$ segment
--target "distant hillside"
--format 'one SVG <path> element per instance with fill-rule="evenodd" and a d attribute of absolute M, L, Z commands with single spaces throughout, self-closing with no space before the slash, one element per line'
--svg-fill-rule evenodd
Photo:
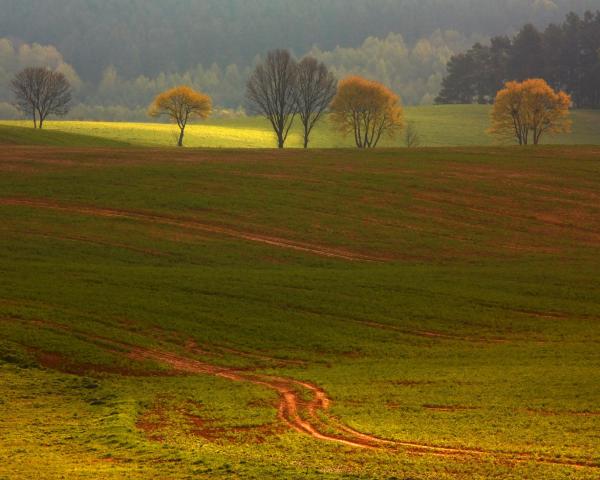
<path fill-rule="evenodd" d="M 113 65 L 127 77 L 185 70 L 198 64 L 209 65 L 213 63 L 246 65 L 252 62 L 254 56 L 274 47 L 290 48 L 300 54 L 316 45 L 323 49 L 331 49 L 337 46 L 358 47 L 368 36 L 385 37 L 390 33 L 400 33 L 410 44 L 439 30 L 455 30 L 468 36 L 475 33 L 488 36 L 512 32 L 528 21 L 541 25 L 562 19 L 568 11 L 600 8 L 600 0 L 289 0 L 43 0 L 1 0 L 0 36 L 22 41 L 55 45 L 85 80 L 99 81 L 106 67 Z"/>

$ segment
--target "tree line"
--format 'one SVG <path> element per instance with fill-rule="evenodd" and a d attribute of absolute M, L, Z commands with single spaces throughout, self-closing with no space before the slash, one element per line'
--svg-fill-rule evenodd
<path fill-rule="evenodd" d="M 268 120 L 276 136 L 278 148 L 283 149 L 296 117 L 300 119 L 304 136 L 304 148 L 308 148 L 310 135 L 316 125 L 328 111 L 331 123 L 342 133 L 354 139 L 356 147 L 363 149 L 376 148 L 383 136 L 396 137 L 403 129 L 405 146 L 409 148 L 419 146 L 419 135 L 413 123 L 405 124 L 400 97 L 383 84 L 357 76 L 349 76 L 338 82 L 325 64 L 308 55 L 298 63 L 289 51 L 280 49 L 270 51 L 263 62 L 259 63 L 247 81 L 246 96 L 250 110 Z M 516 141 L 519 145 L 540 144 L 544 135 L 570 132 L 572 124 L 569 113 L 572 102 L 572 97 L 563 91 L 555 91 L 544 79 L 532 78 L 521 82 L 507 82 L 495 96 L 489 132 L 501 141 Z M 182 85 L 157 96 L 149 111 L 150 116 L 167 116 L 178 125 L 180 132 L 178 146 L 182 147 L 186 126 L 191 117 L 206 118 L 210 115 L 211 106 L 210 97 Z"/>
<path fill-rule="evenodd" d="M 257 65 L 247 81 L 246 94 L 249 110 L 268 119 L 277 139 L 277 147 L 283 149 L 297 117 L 302 125 L 304 148 L 308 148 L 311 134 L 319 121 L 328 113 L 330 120 L 341 133 L 354 139 L 356 147 L 364 149 L 377 147 L 383 136 L 396 137 L 403 129 L 405 145 L 409 148 L 419 146 L 419 136 L 413 123 L 405 124 L 401 98 L 384 84 L 357 76 L 349 76 L 340 81 L 329 70 L 325 64 L 310 55 L 297 61 L 288 50 L 279 49 L 268 52 L 265 59 Z M 572 99 L 566 92 L 553 90 L 544 79 L 528 79 L 522 82 L 510 81 L 496 94 L 489 132 L 502 140 L 515 139 L 520 145 L 539 144 L 543 135 L 569 132 L 571 127 L 569 115 Z M 46 118 L 50 114 L 61 116 L 67 114 L 71 98 L 71 86 L 64 73 L 43 67 L 29 67 L 16 74 L 11 83 L 16 107 L 33 120 L 34 128 L 42 129 Z M 182 84 L 157 95 L 148 110 L 148 115 L 156 118 L 165 116 L 178 126 L 179 132 L 177 145 L 182 148 L 187 124 L 194 119 L 207 119 L 212 112 L 212 97 Z"/>
<path fill-rule="evenodd" d="M 383 135 L 395 135 L 403 126 L 403 112 L 399 97 L 382 84 L 352 75 L 339 83 L 324 63 L 311 56 L 306 56 L 298 62 L 289 51 L 280 49 L 268 52 L 265 59 L 256 66 L 246 83 L 246 97 L 250 111 L 267 118 L 277 138 L 277 146 L 283 149 L 295 120 L 299 119 L 302 126 L 304 148 L 308 148 L 311 133 L 326 112 L 330 111 L 333 122 L 346 134 L 352 134 L 358 148 L 375 148 Z M 11 83 L 15 107 L 31 118 L 35 129 L 42 129 L 47 115 L 65 116 L 69 110 L 72 97 L 72 88 L 68 79 L 62 72 L 44 67 L 27 67 L 15 75 Z M 148 115 L 155 118 L 165 116 L 177 125 L 179 132 L 177 145 L 182 148 L 186 129 L 189 122 L 195 119 L 206 119 L 212 113 L 212 98 L 185 85 L 170 89 L 158 95 L 148 109 Z M 415 146 L 416 137 L 411 133 L 409 146 Z"/>
<path fill-rule="evenodd" d="M 331 112 L 331 119 L 344 134 L 352 135 L 358 148 L 375 148 L 384 135 L 394 136 L 403 126 L 403 112 L 399 97 L 382 84 L 359 77 L 351 76 L 339 82 L 325 64 L 310 55 L 297 61 L 288 50 L 279 49 L 268 52 L 265 59 L 257 65 L 246 83 L 246 98 L 250 111 L 267 119 L 276 137 L 278 149 L 284 147 L 294 123 L 298 119 L 302 126 L 304 149 L 309 147 L 311 132 L 327 111 Z M 157 96 L 148 110 L 151 116 L 166 116 L 179 127 L 178 146 L 182 147 L 187 123 L 194 118 L 206 118 L 210 115 L 212 106 L 209 96 L 185 86 L 180 86 L 169 90 Z M 417 139 L 413 132 L 410 137 L 411 146 L 415 146 Z"/>
<path fill-rule="evenodd" d="M 525 25 L 514 37 L 502 36 L 493 37 L 489 45 L 476 44 L 467 52 L 453 56 L 447 66 L 447 75 L 442 82 L 442 89 L 435 102 L 442 104 L 493 103 L 499 90 L 509 81 L 521 81 L 532 78 L 543 78 L 554 90 L 563 90 L 571 96 L 574 105 L 579 108 L 600 108 L 600 10 L 595 12 L 588 11 L 581 17 L 574 13 L 569 13 L 562 24 L 550 24 L 545 30 L 541 31 L 531 24 Z"/>

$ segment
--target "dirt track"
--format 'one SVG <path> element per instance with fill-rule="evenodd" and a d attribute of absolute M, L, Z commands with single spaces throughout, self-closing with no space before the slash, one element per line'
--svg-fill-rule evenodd
<path fill-rule="evenodd" d="M 323 389 L 311 383 L 283 377 L 260 374 L 200 361 L 186 354 L 179 354 L 156 348 L 145 348 L 67 328 L 63 325 L 44 321 L 33 321 L 36 325 L 65 332 L 117 353 L 121 353 L 134 360 L 145 361 L 150 360 L 168 366 L 175 372 L 197 375 L 210 375 L 237 382 L 245 382 L 265 387 L 276 392 L 279 396 L 278 407 L 278 418 L 294 430 L 318 440 L 356 448 L 402 453 L 407 451 L 412 454 L 460 457 L 471 457 L 488 458 L 510 463 L 535 463 L 585 468 L 600 469 L 600 465 L 571 459 L 536 456 L 529 452 L 514 452 L 452 447 L 414 442 L 385 439 L 358 431 L 346 425 L 329 413 L 332 401 Z"/>
<path fill-rule="evenodd" d="M 280 377 L 250 374 L 237 370 L 224 367 L 220 367 L 159 350 L 136 348 L 129 354 L 130 358 L 138 360 L 151 360 L 163 363 L 178 371 L 193 374 L 205 374 L 212 375 L 238 382 L 247 382 L 274 390 L 279 396 L 278 417 L 295 430 L 319 440 L 336 442 L 354 447 L 373 448 L 380 440 L 364 435 L 355 438 L 326 434 L 320 431 L 321 423 L 317 415 L 319 411 L 325 411 L 329 408 L 330 400 L 322 389 L 312 384 Z M 301 399 L 303 389 L 311 393 L 312 398 L 308 402 Z"/>
<path fill-rule="evenodd" d="M 266 387 L 277 392 L 280 396 L 278 411 L 279 418 L 300 433 L 306 434 L 317 440 L 332 442 L 358 448 L 378 450 L 395 450 L 399 448 L 406 449 L 415 454 L 427 454 L 441 456 L 482 456 L 497 457 L 509 462 L 531 462 L 597 469 L 600 465 L 572 460 L 537 457 L 525 452 L 501 452 L 470 448 L 457 448 L 431 445 L 420 443 L 388 440 L 360 432 L 345 425 L 327 413 L 331 405 L 331 401 L 325 392 L 316 385 L 287 378 L 250 374 L 233 369 L 213 365 L 160 350 L 135 348 L 130 354 L 131 358 L 141 360 L 151 360 L 165 364 L 178 371 L 194 374 L 209 374 L 234 381 L 245 382 Z M 308 402 L 302 399 L 301 390 L 310 392 L 312 398 Z M 329 434 L 324 431 L 336 431 L 336 434 Z"/>
<path fill-rule="evenodd" d="M 121 210 L 79 205 L 67 205 L 40 199 L 8 198 L 0 198 L 0 205 L 19 206 L 64 212 L 83 215 L 110 218 L 119 218 L 172 226 L 192 230 L 198 230 L 209 233 L 221 235 L 238 239 L 311 254 L 326 257 L 350 261 L 383 262 L 390 259 L 373 256 L 325 246 L 305 243 L 287 239 L 237 230 L 227 227 L 200 222 L 195 220 L 128 210 Z"/>

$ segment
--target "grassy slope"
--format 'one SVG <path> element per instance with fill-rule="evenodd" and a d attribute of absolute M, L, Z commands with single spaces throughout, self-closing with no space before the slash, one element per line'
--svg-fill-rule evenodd
<path fill-rule="evenodd" d="M 597 479 L 598 469 L 464 456 L 417 456 L 404 449 L 394 452 L 371 452 L 317 441 L 279 425 L 272 392 L 258 386 L 207 376 L 142 376 L 166 367 L 131 359 L 117 349 L 89 340 L 93 335 L 181 352 L 190 338 L 203 348 L 194 358 L 307 380 L 324 387 L 333 400 L 333 413 L 352 427 L 390 439 L 503 452 L 519 452 L 600 464 L 597 446 L 599 424 L 600 259 L 599 148 L 486 149 L 356 152 L 219 152 L 120 150 L 92 151 L 14 147 L 0 152 L 0 433 L 0 478 L 151 478 L 248 478 Z M 388 259 L 378 263 L 327 258 L 198 229 L 192 221 L 233 230 Z M 262 356 L 305 361 L 305 365 L 285 364 Z M 262 354 L 246 358 L 222 347 Z M 373 321 L 394 329 L 374 328 Z"/>
<path fill-rule="evenodd" d="M 34 145 L 57 146 L 84 147 L 119 147 L 128 146 L 128 142 L 121 140 L 87 134 L 66 132 L 59 130 L 34 130 L 23 125 L 20 122 L 16 125 L 0 125 L 0 145 Z"/>
<path fill-rule="evenodd" d="M 442 146 L 491 145 L 493 140 L 485 131 L 489 122 L 489 107 L 473 105 L 467 106 L 446 106 L 408 107 L 406 113 L 407 120 L 414 121 L 420 134 L 423 146 Z M 256 118 L 214 119 L 205 124 L 189 126 L 186 143 L 189 147 L 208 147 L 251 148 L 270 147 L 274 145 L 273 136 L 266 121 Z M 72 133 L 90 135 L 145 146 L 167 146 L 175 144 L 177 135 L 173 125 L 97 122 L 47 122 L 47 128 Z M 547 139 L 548 143 L 581 144 L 600 144 L 600 111 L 573 111 L 574 124 L 573 133 L 568 135 L 561 135 Z M 315 131 L 312 146 L 321 148 L 340 147 L 351 147 L 352 143 L 342 137 L 325 122 Z M 292 132 L 288 146 L 301 147 L 301 133 L 297 130 Z M 384 142 L 386 146 L 402 146 L 402 140 Z M 11 125 L 27 126 L 28 122 L 2 122 Z"/>

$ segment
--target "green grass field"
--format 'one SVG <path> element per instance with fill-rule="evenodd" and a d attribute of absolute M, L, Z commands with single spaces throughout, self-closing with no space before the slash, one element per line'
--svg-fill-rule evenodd
<path fill-rule="evenodd" d="M 14 124 L 0 124 L 0 145 L 30 145 L 53 146 L 90 147 L 121 147 L 130 146 L 131 143 L 110 139 L 105 137 L 74 133 L 65 132 L 55 129 L 39 130 L 35 130 L 28 126 L 23 122 L 17 122 Z"/>
<path fill-rule="evenodd" d="M 490 107 L 474 105 L 411 107 L 406 108 L 406 119 L 415 123 L 421 139 L 422 146 L 447 146 L 494 145 L 494 139 L 486 133 L 489 123 Z M 201 124 L 191 125 L 188 130 L 185 142 L 188 147 L 221 148 L 269 148 L 275 145 L 275 138 L 266 120 L 250 117 L 231 119 L 213 119 Z M 176 126 L 167 124 L 92 122 L 48 121 L 47 130 L 88 136 L 142 146 L 170 146 L 176 144 L 177 137 Z M 572 112 L 574 124 L 572 134 L 549 137 L 543 142 L 557 144 L 600 144 L 600 111 L 583 111 Z M 311 146 L 318 148 L 332 148 L 353 147 L 352 143 L 333 129 L 325 120 L 315 131 Z M 0 142 L 9 137 L 8 131 L 3 135 L 3 126 L 30 127 L 30 122 L 0 121 Z M 290 134 L 288 146 L 297 148 L 302 146 L 301 132 L 297 129 Z M 385 140 L 383 146 L 392 147 L 403 146 L 403 139 Z M 48 142 L 44 136 L 34 134 L 31 138 L 34 143 Z M 19 140 L 26 134 L 20 133 Z"/>
<path fill-rule="evenodd" d="M 287 151 L 114 148 L 3 145 L 0 161 L 0 479 L 188 479 L 471 479 L 592 480 L 600 477 L 600 147 L 489 148 L 483 147 L 360 152 L 352 150 Z M 142 145 L 153 133 L 140 129 L 140 137 L 110 137 Z"/>

